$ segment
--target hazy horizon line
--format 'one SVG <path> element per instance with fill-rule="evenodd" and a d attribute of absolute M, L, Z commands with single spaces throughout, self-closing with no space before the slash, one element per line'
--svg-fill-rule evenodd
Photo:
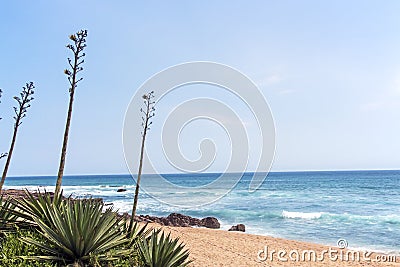
<path fill-rule="evenodd" d="M 270 172 L 264 171 L 257 172 L 251 171 L 247 171 L 242 173 L 294 173 L 315 172 L 359 172 L 366 171 L 364 172 L 371 171 L 400 171 L 400 169 L 329 169 L 317 170 L 282 170 L 268 171 Z M 101 176 L 110 175 L 114 176 L 133 175 L 129 173 L 89 173 L 84 174 L 67 174 L 63 177 L 82 176 Z M 143 175 L 158 175 L 156 174 L 162 175 L 185 174 L 220 174 L 224 172 L 202 172 L 196 173 L 174 172 L 166 172 L 164 173 L 143 173 Z M 9 178 L 16 177 L 16 178 L 21 177 L 57 177 L 57 174 L 35 174 L 33 175 L 14 175 L 8 176 Z M 242 172 L 229 172 L 232 174 L 240 173 Z M 135 175 L 137 174 L 132 174 Z"/>

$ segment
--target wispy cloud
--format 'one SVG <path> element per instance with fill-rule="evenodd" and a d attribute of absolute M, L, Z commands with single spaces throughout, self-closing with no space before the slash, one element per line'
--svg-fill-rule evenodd
<path fill-rule="evenodd" d="M 261 78 L 258 82 L 257 80 L 257 85 L 261 87 L 266 86 L 268 86 L 275 85 L 283 81 L 283 76 L 277 73 L 273 73 Z"/>
<path fill-rule="evenodd" d="M 278 74 L 273 74 L 269 76 L 268 76 L 265 81 L 268 84 L 275 84 L 279 83 L 284 79 Z"/>
<path fill-rule="evenodd" d="M 283 74 L 282 74 L 278 72 L 274 72 L 263 76 L 263 77 L 259 79 L 256 83 L 260 88 L 267 88 L 271 89 L 276 93 L 280 95 L 287 95 L 295 92 L 296 90 L 283 87 L 282 86 L 286 80 Z"/>

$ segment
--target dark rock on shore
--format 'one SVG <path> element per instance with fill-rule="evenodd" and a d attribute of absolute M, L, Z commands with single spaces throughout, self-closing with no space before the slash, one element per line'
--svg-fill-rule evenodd
<path fill-rule="evenodd" d="M 201 219 L 196 218 L 189 216 L 177 213 L 172 213 L 166 217 L 159 217 L 147 215 L 143 215 L 135 216 L 135 221 L 144 222 L 152 222 L 167 226 L 187 227 L 194 226 L 210 228 L 215 229 L 220 229 L 220 224 L 216 218 L 212 217 L 208 217 Z"/>
<path fill-rule="evenodd" d="M 201 220 L 201 225 L 207 228 L 218 229 L 220 228 L 220 224 L 218 220 L 214 217 L 206 217 Z"/>
<path fill-rule="evenodd" d="M 245 232 L 245 225 L 243 224 L 238 224 L 233 226 L 227 231 L 238 231 Z"/>
<path fill-rule="evenodd" d="M 163 218 L 163 222 L 169 225 L 174 226 L 180 226 L 184 227 L 193 226 L 197 226 L 200 224 L 200 220 L 192 217 L 177 213 L 172 213 L 165 218 Z"/>
<path fill-rule="evenodd" d="M 123 192 L 127 191 L 127 189 L 121 188 L 116 191 L 118 192 Z"/>

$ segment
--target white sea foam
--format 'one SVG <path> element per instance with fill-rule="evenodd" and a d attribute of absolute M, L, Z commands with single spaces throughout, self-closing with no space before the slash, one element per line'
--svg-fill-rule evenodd
<path fill-rule="evenodd" d="M 14 189 L 23 190 L 27 190 L 31 192 L 39 191 L 43 192 L 45 191 L 50 192 L 54 192 L 55 186 L 44 186 L 31 185 L 27 186 L 4 186 L 4 189 Z"/>
<path fill-rule="evenodd" d="M 308 212 L 310 213 L 302 212 L 292 212 L 283 210 L 282 213 L 282 217 L 287 218 L 294 219 L 292 218 L 307 219 L 319 219 L 322 215 L 324 213 L 320 212 Z"/>

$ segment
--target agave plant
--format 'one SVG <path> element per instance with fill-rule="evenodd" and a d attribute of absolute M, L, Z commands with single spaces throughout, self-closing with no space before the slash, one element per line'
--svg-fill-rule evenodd
<path fill-rule="evenodd" d="M 4 199 L 3 196 L 0 196 L 0 230 L 9 230 L 13 225 L 16 221 L 17 217 L 14 213 L 15 205 L 9 200 L 11 199 Z"/>
<path fill-rule="evenodd" d="M 188 265 L 191 261 L 188 260 L 189 255 L 189 251 L 185 249 L 183 244 L 179 243 L 179 238 L 171 239 L 170 233 L 166 236 L 164 232 L 155 230 L 148 238 L 142 238 L 137 241 L 138 246 L 140 255 L 142 260 L 145 264 L 146 267 L 183 267 Z"/>
<path fill-rule="evenodd" d="M 17 205 L 24 217 L 36 225 L 46 241 L 44 242 L 31 238 L 22 238 L 22 240 L 45 251 L 49 255 L 39 255 L 29 258 L 36 259 L 62 261 L 68 263 L 72 263 L 77 266 L 81 266 L 93 257 L 103 260 L 114 260 L 115 256 L 128 255 L 133 251 L 121 247 L 129 241 L 124 232 L 124 222 L 122 218 L 118 218 L 115 211 L 111 207 L 103 211 L 104 207 L 103 203 L 94 199 L 63 199 L 57 194 L 53 199 L 48 195 L 44 195 L 39 194 L 36 198 L 27 192 L 27 197 L 23 200 L 19 200 Z M 109 253 L 112 249 L 113 255 Z"/>

